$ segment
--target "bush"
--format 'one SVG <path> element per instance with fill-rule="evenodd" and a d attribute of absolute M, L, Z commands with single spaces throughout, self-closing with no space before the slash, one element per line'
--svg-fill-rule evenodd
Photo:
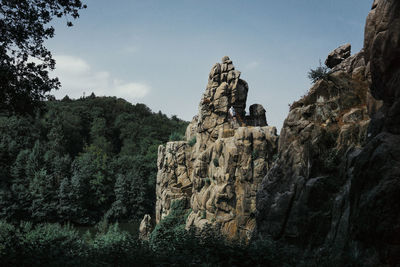
<path fill-rule="evenodd" d="M 4 221 L 0 221 L 0 253 L 1 265 L 16 266 L 18 262 L 19 254 L 21 243 L 19 231 L 12 225 L 7 223 Z"/>
<path fill-rule="evenodd" d="M 215 167 L 219 167 L 219 162 L 218 158 L 214 158 L 213 161 L 213 163 Z"/>
<path fill-rule="evenodd" d="M 319 62 L 319 66 L 315 69 L 310 69 L 310 71 L 308 73 L 308 78 L 314 83 L 321 79 L 327 79 L 329 75 L 329 68 L 326 68 L 328 67 L 322 65 L 321 60 Z"/>
<path fill-rule="evenodd" d="M 193 147 L 195 144 L 197 140 L 196 141 L 196 136 L 194 136 L 188 141 L 188 145 L 191 147 Z"/>
<path fill-rule="evenodd" d="M 188 213 L 184 200 L 176 200 L 171 203 L 171 212 L 156 227 L 150 238 L 150 243 L 141 241 L 129 233 L 121 231 L 117 224 L 108 226 L 105 232 L 98 233 L 94 238 L 87 234 L 79 236 L 76 231 L 69 226 L 61 226 L 57 224 L 39 224 L 34 228 L 30 222 L 15 226 L 0 220 L 0 252 L 1 266 L 171 266 L 312 266 L 341 266 L 351 261 L 351 266 L 357 266 L 355 259 L 340 256 L 333 260 L 327 255 L 305 255 L 295 247 L 269 239 L 253 239 L 248 245 L 237 240 L 227 241 L 220 232 L 210 225 L 206 225 L 201 229 L 191 228 L 185 231 L 185 223 Z"/>
<path fill-rule="evenodd" d="M 147 245 L 127 232 L 121 231 L 117 223 L 109 227 L 106 233 L 97 235 L 91 243 L 90 258 L 96 261 L 91 264 L 98 266 L 128 266 L 133 263 L 138 266 L 148 266 L 151 258 L 149 255 L 149 251 Z"/>
<path fill-rule="evenodd" d="M 86 246 L 79 236 L 77 231 L 70 226 L 62 226 L 58 224 L 39 224 L 32 230 L 29 225 L 22 230 L 24 235 L 23 246 L 23 258 L 27 261 L 22 265 L 33 266 L 80 266 L 85 264 L 85 260 L 87 257 L 87 251 Z"/>
<path fill-rule="evenodd" d="M 185 229 L 185 224 L 188 214 L 191 210 L 186 210 L 186 200 L 181 199 L 171 201 L 170 213 L 158 223 L 149 238 L 149 245 L 153 255 L 157 255 L 157 260 L 159 264 L 155 265 L 169 265 L 168 264 L 184 265 L 187 260 L 187 254 L 185 257 L 185 253 L 192 254 L 192 251 L 188 252 L 187 250 L 193 248 L 193 236 L 189 235 Z"/>
<path fill-rule="evenodd" d="M 172 132 L 169 137 L 169 141 L 182 141 L 184 138 L 182 134 L 177 132 Z"/>
<path fill-rule="evenodd" d="M 251 157 L 253 161 L 257 159 L 258 157 L 259 159 L 259 151 L 257 150 L 253 150 L 255 151 L 252 151 Z"/>

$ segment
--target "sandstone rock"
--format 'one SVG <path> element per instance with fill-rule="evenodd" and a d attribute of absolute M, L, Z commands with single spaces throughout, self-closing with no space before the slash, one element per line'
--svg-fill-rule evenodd
<path fill-rule="evenodd" d="M 273 127 L 266 127 L 255 127 L 253 128 L 241 127 L 236 130 L 234 136 L 226 138 L 220 138 L 213 144 L 208 146 L 206 150 L 194 160 L 194 167 L 197 171 L 193 178 L 200 186 L 193 191 L 191 202 L 191 206 L 193 210 L 187 223 L 187 227 L 193 225 L 199 228 L 203 227 L 205 222 L 202 214 L 206 214 L 207 223 L 216 225 L 219 224 L 223 234 L 231 238 L 250 238 L 255 223 L 253 215 L 255 211 L 255 196 L 258 185 L 270 166 L 276 146 L 277 140 L 276 129 Z"/>
<path fill-rule="evenodd" d="M 369 128 L 367 143 L 354 160 L 350 174 L 351 181 L 348 204 L 349 210 L 347 235 L 351 241 L 349 247 L 354 250 L 358 248 L 360 261 L 368 262 L 372 265 L 382 265 L 395 266 L 400 263 L 400 208 L 398 198 L 400 194 L 400 185 L 398 181 L 400 174 L 400 111 L 399 107 L 400 99 L 400 67 L 399 63 L 400 57 L 400 2 L 393 0 L 375 0 L 366 22 L 364 47 L 365 51 L 365 60 L 369 67 L 370 71 L 371 92 L 372 96 L 383 101 L 381 108 L 371 113 L 373 116 Z"/>
<path fill-rule="evenodd" d="M 263 180 L 261 188 L 257 194 L 257 235 L 269 236 L 281 241 L 295 245 L 303 250 L 305 254 L 315 255 L 322 252 L 332 260 L 351 254 L 355 261 L 362 266 L 397 266 L 400 262 L 400 208 L 399 204 L 400 188 L 398 181 L 400 174 L 400 65 L 398 64 L 400 56 L 400 2 L 393 0 L 375 0 L 366 24 L 364 48 L 359 54 L 349 57 L 333 68 L 328 81 L 318 81 L 306 96 L 292 105 L 280 136 L 277 160 Z"/>
<path fill-rule="evenodd" d="M 368 16 L 365 28 L 365 36 L 364 43 L 366 63 L 370 66 L 370 70 L 372 75 L 371 93 L 376 99 L 383 100 L 389 104 L 391 104 L 400 97 L 399 88 L 400 82 L 398 78 L 400 74 L 399 62 L 400 58 L 400 15 L 399 17 L 400 3 L 395 0 L 382 1 L 384 0 L 374 1 L 373 8 Z"/>
<path fill-rule="evenodd" d="M 194 226 L 200 229 L 209 224 L 218 228 L 226 236 L 230 238 L 249 239 L 255 226 L 256 194 L 258 186 L 270 167 L 277 149 L 278 138 L 276 128 L 267 126 L 264 108 L 260 105 L 252 105 L 250 111 L 253 117 L 255 127 L 246 127 L 244 119 L 248 89 L 248 84 L 240 78 L 241 73 L 235 69 L 229 57 L 223 57 L 221 62 L 214 65 L 210 72 L 207 87 L 200 102 L 198 115 L 193 118 L 186 131 L 186 142 L 170 142 L 159 148 L 158 159 L 156 219 L 157 223 L 169 213 L 170 203 L 176 199 L 184 199 L 191 211 L 186 222 L 187 227 Z M 235 109 L 238 122 L 243 127 L 233 127 L 232 120 L 227 112 L 232 105 Z M 195 139 L 197 143 L 189 145 L 190 141 Z"/>
<path fill-rule="evenodd" d="M 246 116 L 246 124 L 252 126 L 268 126 L 266 118 L 265 113 L 266 112 L 262 105 L 258 104 L 254 104 L 249 107 L 250 115 L 248 116 Z"/>
<path fill-rule="evenodd" d="M 329 79 L 316 82 L 306 96 L 291 105 L 290 112 L 284 123 L 279 140 L 278 157 L 262 183 L 257 195 L 257 234 L 264 236 L 269 236 L 274 239 L 289 242 L 305 250 L 311 251 L 320 249 L 330 242 L 331 232 L 338 230 L 332 224 L 333 211 L 332 207 L 346 185 L 346 179 L 340 168 L 340 160 L 352 151 L 360 147 L 365 142 L 368 124 L 370 119 L 366 110 L 368 84 L 366 75 L 358 75 L 365 72 L 365 65 L 358 54 L 339 63 L 330 75 Z M 342 211 L 334 211 L 342 216 Z"/>
<path fill-rule="evenodd" d="M 222 61 L 221 59 L 222 63 L 225 63 L 231 59 L 227 56 L 222 57 Z"/>
<path fill-rule="evenodd" d="M 146 214 L 142 220 L 139 227 L 139 238 L 142 240 L 148 240 L 151 233 L 153 229 L 151 222 L 151 218 L 150 215 Z"/>
<path fill-rule="evenodd" d="M 327 58 L 325 62 L 325 65 L 330 68 L 332 68 L 336 66 L 351 55 L 351 46 L 350 44 L 346 44 L 337 48 L 330 53 Z"/>
<path fill-rule="evenodd" d="M 190 197 L 192 182 L 189 178 L 190 174 L 187 168 L 186 162 L 188 161 L 190 147 L 188 146 L 187 142 L 181 141 L 176 142 L 168 142 L 166 146 L 160 145 L 158 152 L 158 168 L 156 190 L 157 201 L 156 202 L 156 224 L 163 218 L 168 215 L 171 202 L 176 199 L 186 199 Z"/>

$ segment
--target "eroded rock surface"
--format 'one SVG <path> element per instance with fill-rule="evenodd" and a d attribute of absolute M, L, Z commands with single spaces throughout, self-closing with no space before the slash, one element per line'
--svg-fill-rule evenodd
<path fill-rule="evenodd" d="M 229 238 L 249 239 L 255 226 L 256 194 L 258 186 L 270 167 L 277 149 L 278 136 L 275 127 L 266 126 L 265 111 L 261 105 L 255 106 L 251 112 L 255 117 L 250 116 L 253 122 L 251 126 L 246 124 L 245 113 L 248 86 L 246 82 L 240 78 L 240 72 L 236 70 L 229 57 L 223 57 L 222 63 L 218 63 L 213 66 L 210 73 L 206 89 L 200 102 L 198 115 L 193 118 L 186 131 L 186 141 L 171 142 L 159 147 L 158 159 L 156 223 L 169 213 L 171 202 L 177 199 L 185 200 L 191 210 L 186 223 L 187 227 L 194 226 L 200 228 L 207 224 L 219 227 L 221 232 Z M 232 105 L 238 117 L 236 122 L 229 116 L 228 111 Z"/>
<path fill-rule="evenodd" d="M 364 51 L 341 61 L 338 65 L 334 66 L 328 80 L 318 81 L 311 89 L 308 95 L 293 104 L 281 132 L 278 151 L 278 159 L 263 180 L 261 188 L 257 195 L 257 235 L 267 236 L 296 246 L 304 251 L 306 255 L 324 255 L 333 259 L 350 259 L 362 266 L 398 266 L 400 260 L 400 78 L 400 2 L 395 0 L 375 0 L 366 22 Z"/>
<path fill-rule="evenodd" d="M 311 250 L 322 247 L 329 240 L 331 233 L 339 229 L 340 225 L 336 223 L 335 206 L 340 199 L 343 190 L 347 189 L 347 179 L 341 172 L 341 160 L 363 146 L 366 139 L 368 125 L 370 120 L 367 110 L 367 104 L 368 86 L 365 63 L 361 52 L 344 61 L 324 80 L 320 80 L 315 83 L 306 96 L 291 105 L 289 114 L 284 123 L 279 140 L 278 158 L 263 181 L 257 196 L 257 227 L 259 235 L 270 236 L 277 240 L 282 240 Z"/>
<path fill-rule="evenodd" d="M 355 159 L 349 198 L 349 236 L 353 240 L 352 248 L 360 251 L 360 258 L 368 259 L 371 264 L 376 266 L 386 264 L 392 266 L 400 264 L 400 107 L 400 2 L 395 0 L 376 0 L 367 19 L 364 42 L 366 63 L 370 69 L 371 89 L 371 94 L 376 98 L 383 101 L 383 107 L 373 115 L 369 129 L 369 140 L 357 158 Z"/>
<path fill-rule="evenodd" d="M 350 44 L 346 44 L 337 48 L 329 54 L 325 62 L 325 65 L 330 68 L 332 68 L 336 66 L 351 55 L 351 46 Z"/>
<path fill-rule="evenodd" d="M 148 240 L 151 233 L 153 229 L 150 215 L 146 214 L 142 220 L 139 227 L 139 238 L 142 240 Z"/>

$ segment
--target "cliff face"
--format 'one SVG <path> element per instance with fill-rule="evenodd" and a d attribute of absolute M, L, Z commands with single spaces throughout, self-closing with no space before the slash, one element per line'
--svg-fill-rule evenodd
<path fill-rule="evenodd" d="M 252 104 L 249 117 L 245 115 L 248 86 L 240 77 L 229 58 L 224 57 L 221 64 L 215 64 L 210 73 L 207 87 L 199 106 L 199 113 L 188 126 L 186 133 L 186 141 L 172 142 L 159 147 L 156 222 L 168 214 L 171 202 L 176 199 L 184 199 L 190 212 L 185 226 L 203 227 L 206 223 L 215 225 L 229 238 L 269 237 L 303 250 L 305 255 L 328 257 L 334 260 L 350 257 L 358 263 L 368 266 L 394 265 L 400 262 L 400 2 L 396 0 L 375 0 L 366 22 L 364 50 L 350 57 L 351 45 L 344 45 L 331 52 L 325 62 L 332 70 L 328 76 L 316 82 L 305 96 L 292 104 L 278 140 L 275 128 L 267 126 L 264 107 Z M 234 107 L 238 115 L 237 121 L 230 120 L 228 113 L 230 106 Z"/>
<path fill-rule="evenodd" d="M 355 160 L 352 184 L 350 190 L 350 199 L 349 234 L 357 247 L 362 251 L 361 256 L 368 257 L 372 261 L 393 265 L 400 263 L 400 2 L 395 0 L 376 0 L 368 17 L 365 32 L 365 58 L 371 74 L 371 94 L 376 98 L 383 101 L 383 106 L 372 118 L 369 133 L 369 140 L 360 154 Z"/>
<path fill-rule="evenodd" d="M 362 52 L 342 61 L 339 65 L 333 66 L 333 71 L 326 79 L 318 80 L 304 97 L 291 105 L 290 112 L 284 123 L 279 140 L 278 158 L 265 178 L 257 195 L 257 226 L 258 234 L 293 243 L 300 247 L 313 249 L 322 245 L 335 236 L 340 227 L 337 221 L 345 211 L 336 211 L 336 206 L 341 206 L 343 192 L 347 190 L 349 185 L 343 170 L 347 164 L 341 160 L 358 152 L 366 139 L 367 129 L 370 119 L 367 109 L 368 91 L 369 87 L 366 76 L 366 68 Z"/>
<path fill-rule="evenodd" d="M 207 87 L 199 105 L 199 112 L 187 128 L 186 135 L 186 141 L 171 142 L 159 147 L 157 185 L 156 223 L 169 213 L 172 200 L 181 199 L 187 202 L 187 208 L 191 210 L 186 223 L 187 227 L 194 226 L 200 228 L 207 224 L 219 227 L 220 231 L 229 238 L 249 238 L 255 226 L 256 192 L 262 179 L 266 174 L 276 153 L 278 136 L 275 127 L 266 126 L 265 111 L 261 105 L 253 105 L 249 116 L 245 115 L 248 86 L 246 82 L 240 78 L 240 72 L 236 70 L 228 57 L 224 57 L 221 63 L 217 63 L 212 67 L 209 77 Z M 228 112 L 231 105 L 236 110 L 236 119 L 230 117 Z"/>
<path fill-rule="evenodd" d="M 394 265 L 400 263 L 400 142 L 400 2 L 395 0 L 376 0 L 368 17 L 365 30 L 364 50 L 333 67 L 333 72 L 327 80 L 317 82 L 306 96 L 293 104 L 283 127 L 279 141 L 278 158 L 264 179 L 257 195 L 257 235 L 270 237 L 288 243 L 293 244 L 311 254 L 319 253 L 339 258 L 347 254 L 363 265 L 374 266 L 385 264 Z M 337 64 L 334 60 L 326 60 L 331 64 Z M 330 55 L 331 59 L 336 59 L 341 57 Z M 335 52 L 344 54 L 341 48 Z"/>

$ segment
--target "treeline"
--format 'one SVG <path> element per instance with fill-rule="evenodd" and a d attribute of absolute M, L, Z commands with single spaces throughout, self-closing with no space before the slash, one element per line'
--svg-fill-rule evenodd
<path fill-rule="evenodd" d="M 167 142 L 170 135 L 176 132 L 182 135 L 188 123 L 175 117 L 169 118 L 160 112 L 155 114 L 144 104 L 132 105 L 124 100 L 113 97 L 98 97 L 92 96 L 72 101 L 67 97 L 60 101 L 54 100 L 45 102 L 45 109 L 35 115 L 0 115 L 0 218 L 12 222 L 27 221 L 36 222 L 68 222 L 81 225 L 92 225 L 103 219 L 110 221 L 129 221 L 141 219 L 143 215 L 154 211 L 155 195 L 157 149 L 160 144 Z"/>
<path fill-rule="evenodd" d="M 249 243 L 239 242 L 238 240 L 228 241 L 216 230 L 207 225 L 200 229 L 185 229 L 185 218 L 189 213 L 179 201 L 171 203 L 171 212 L 159 223 L 151 234 L 148 241 L 140 240 L 137 236 L 121 230 L 117 224 L 100 224 L 95 233 L 87 232 L 82 235 L 73 227 L 69 225 L 51 224 L 33 224 L 29 222 L 22 222 L 16 225 L 0 221 L 0 258 L 3 266 L 163 266 L 319 266 L 358 266 L 351 256 L 343 258 L 332 258 L 322 252 L 317 255 L 305 254 L 294 247 L 283 244 L 268 238 L 264 239 L 253 238 Z"/>
<path fill-rule="evenodd" d="M 271 250 L 271 242 L 259 242 L 249 247 L 236 243 L 230 243 L 219 237 L 209 227 L 197 235 L 194 230 L 187 233 L 183 231 L 177 232 L 168 238 L 168 244 L 163 240 L 157 243 L 143 241 L 128 233 L 120 230 L 117 224 L 109 226 L 108 228 L 93 234 L 88 233 L 82 236 L 72 227 L 67 225 L 63 226 L 56 224 L 38 224 L 34 226 L 30 223 L 22 223 L 17 226 L 0 221 L 0 257 L 2 266 L 251 266 L 283 266 L 279 264 L 288 261 L 293 263 L 293 259 L 279 259 L 280 254 L 276 254 L 275 250 Z"/>

